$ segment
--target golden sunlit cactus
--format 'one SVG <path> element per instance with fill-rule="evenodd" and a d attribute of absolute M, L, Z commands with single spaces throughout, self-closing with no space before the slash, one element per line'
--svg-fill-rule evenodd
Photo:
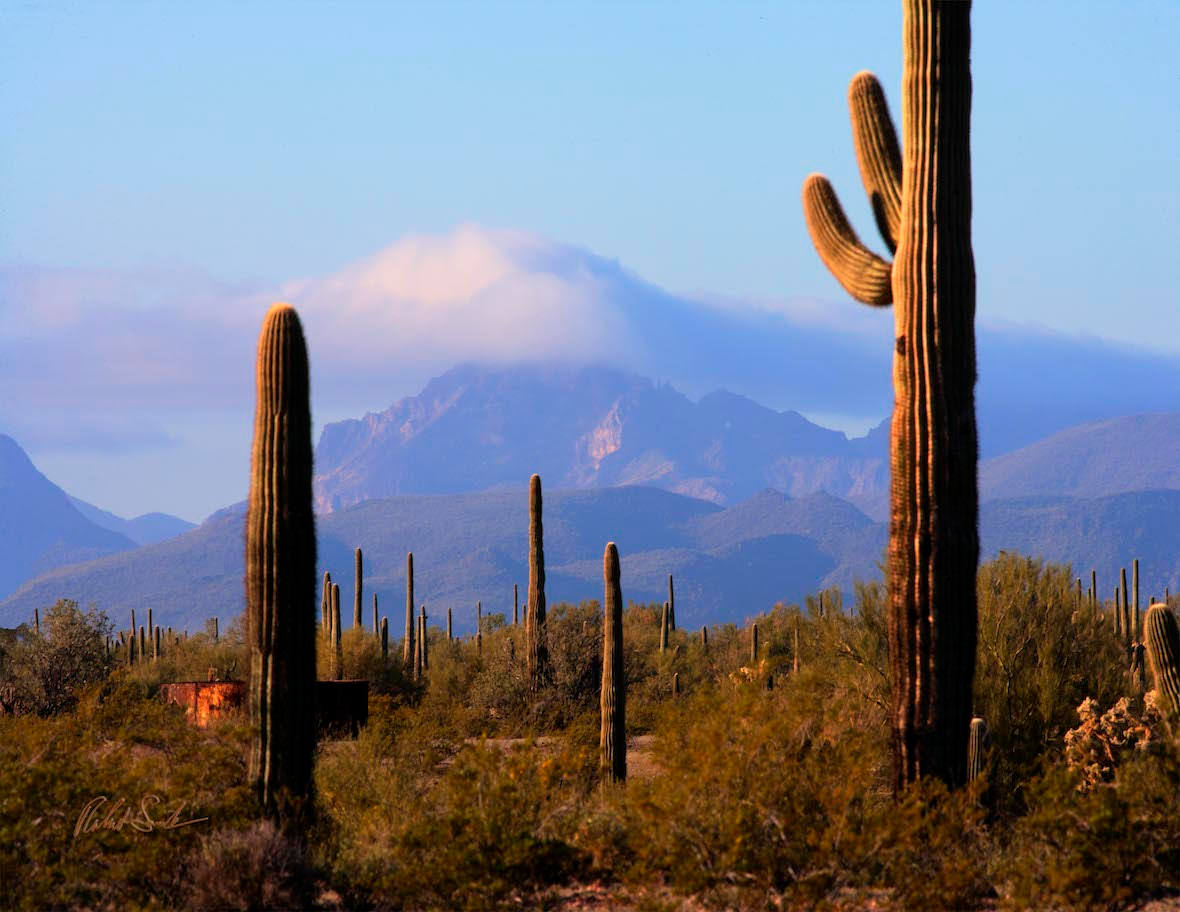
<path fill-rule="evenodd" d="M 611 542 L 606 545 L 604 556 L 604 606 L 603 661 L 600 702 L 601 727 L 600 736 L 600 768 L 603 781 L 609 783 L 626 781 L 626 746 L 625 709 L 626 687 L 623 642 L 622 602 L 619 559 L 615 543 Z"/>
<path fill-rule="evenodd" d="M 250 647 L 249 706 L 254 735 L 250 755 L 250 775 L 266 813 L 284 819 L 306 800 L 312 787 L 312 770 L 316 741 L 314 706 L 316 673 L 314 596 L 316 580 L 316 544 L 312 498 L 312 454 L 307 351 L 300 322 L 292 306 L 277 303 L 266 314 L 258 343 L 256 407 L 246 528 L 246 587 L 248 643 Z"/>
<path fill-rule="evenodd" d="M 977 465 L 978 451 L 974 401 L 975 369 L 975 274 L 971 241 L 970 107 L 970 2 L 904 0 L 903 143 L 899 146 L 881 87 L 869 72 L 853 78 L 849 94 L 854 140 L 862 178 L 886 246 L 895 254 L 892 264 L 865 248 L 851 227 L 827 178 L 814 173 L 805 180 L 802 196 L 806 221 L 817 252 L 843 287 L 857 300 L 877 307 L 893 303 L 895 320 L 893 371 L 895 402 L 891 428 L 891 502 L 889 572 L 894 782 L 897 789 L 927 774 L 953 785 L 965 783 L 977 632 L 976 574 L 979 554 Z"/>
<path fill-rule="evenodd" d="M 545 686 L 549 679 L 549 658 L 546 639 L 546 611 L 541 478 L 535 473 L 530 479 L 529 502 L 529 580 L 526 622 L 527 666 L 530 688 L 534 692 Z"/>

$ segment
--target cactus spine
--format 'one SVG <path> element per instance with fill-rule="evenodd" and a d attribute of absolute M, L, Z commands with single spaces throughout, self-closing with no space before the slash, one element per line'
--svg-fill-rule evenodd
<path fill-rule="evenodd" d="M 1145 639 L 1155 687 L 1168 704 L 1167 709 L 1173 716 L 1180 715 L 1180 628 L 1172 611 L 1161 602 L 1150 606 L 1145 617 Z"/>
<path fill-rule="evenodd" d="M 600 767 L 603 783 L 625 782 L 626 777 L 626 745 L 625 712 L 626 688 L 624 665 L 622 607 L 619 558 L 615 542 L 606 544 L 604 555 L 604 602 L 603 663 L 600 702 L 601 727 L 600 734 Z"/>
<path fill-rule="evenodd" d="M 249 683 L 250 719 L 255 730 L 250 757 L 250 772 L 260 801 L 268 813 L 283 819 L 311 789 L 316 735 L 314 714 L 307 711 L 315 700 L 314 604 L 316 545 L 312 500 L 312 455 L 307 354 L 301 324 L 293 307 L 278 303 L 267 312 L 258 341 L 257 392 L 247 523 L 246 563 L 247 623 L 251 660 Z"/>
<path fill-rule="evenodd" d="M 857 158 L 878 226 L 895 259 L 891 265 L 863 246 L 850 226 L 827 179 L 815 173 L 804 182 L 803 205 L 812 240 L 821 258 L 852 297 L 875 306 L 893 305 L 895 318 L 894 377 L 895 402 L 891 431 L 891 515 L 888 577 L 894 784 L 896 789 L 929 774 L 953 786 L 965 782 L 977 635 L 978 497 L 975 405 L 975 274 L 971 242 L 970 106 L 970 4 L 923 0 L 904 0 L 903 159 L 882 90 L 872 74 L 862 73 L 853 78 L 849 94 Z"/>
<path fill-rule="evenodd" d="M 406 562 L 406 598 L 405 633 L 403 643 L 403 664 L 407 670 L 412 670 L 414 666 L 415 647 L 414 624 L 414 585 L 413 556 L 412 552 L 408 552 Z"/>
<path fill-rule="evenodd" d="M 973 782 L 982 774 L 986 766 L 987 758 L 987 750 L 990 739 L 989 731 L 984 720 L 980 717 L 973 717 L 970 723 L 968 746 L 968 757 L 967 770 L 968 782 Z"/>
<path fill-rule="evenodd" d="M 542 501 L 541 479 L 539 475 L 533 474 L 530 480 L 529 505 L 529 581 L 526 622 L 527 666 L 530 688 L 534 693 L 545 686 L 549 678 L 549 658 L 546 640 L 546 617 L 545 578 L 543 546 Z"/>

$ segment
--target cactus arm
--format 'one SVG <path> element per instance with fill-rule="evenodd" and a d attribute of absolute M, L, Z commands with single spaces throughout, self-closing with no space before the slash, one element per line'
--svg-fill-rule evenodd
<path fill-rule="evenodd" d="M 852 79 L 849 90 L 849 98 L 854 144 L 861 176 L 880 232 L 891 253 L 896 252 L 901 220 L 901 183 L 902 161 L 896 133 L 880 83 L 871 72 L 862 71 Z"/>
<path fill-rule="evenodd" d="M 802 199 L 806 223 L 815 249 L 829 270 L 841 285 L 854 299 L 872 306 L 886 307 L 892 302 L 891 265 L 865 247 L 850 224 L 828 179 L 820 174 L 811 174 L 804 181 Z"/>

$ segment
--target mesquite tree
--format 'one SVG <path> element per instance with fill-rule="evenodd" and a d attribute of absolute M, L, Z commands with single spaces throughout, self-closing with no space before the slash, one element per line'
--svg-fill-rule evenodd
<path fill-rule="evenodd" d="M 813 243 L 827 266 L 852 297 L 874 306 L 893 305 L 895 320 L 893 375 L 895 403 L 891 427 L 891 498 L 888 572 L 894 778 L 897 789 L 922 776 L 933 775 L 954 786 L 965 782 L 977 632 L 976 576 L 979 554 L 977 469 L 978 453 L 975 413 L 975 273 L 971 242 L 970 108 L 970 3 L 938 0 L 904 0 L 903 142 L 900 149 L 880 85 L 869 72 L 854 77 L 849 92 L 855 146 L 861 173 L 882 236 L 895 257 L 892 265 L 866 248 L 852 229 L 827 179 L 814 173 L 803 183 L 803 207 Z"/>
<path fill-rule="evenodd" d="M 285 819 L 306 800 L 312 786 L 312 769 L 316 742 L 315 715 L 307 710 L 314 704 L 316 672 L 315 633 L 316 542 L 312 504 L 312 454 L 307 351 L 300 322 L 292 306 L 277 303 L 267 312 L 259 339 L 257 361 L 257 393 L 246 531 L 246 582 L 248 638 L 250 646 L 249 708 L 254 733 L 250 754 L 250 776 L 267 815 Z"/>

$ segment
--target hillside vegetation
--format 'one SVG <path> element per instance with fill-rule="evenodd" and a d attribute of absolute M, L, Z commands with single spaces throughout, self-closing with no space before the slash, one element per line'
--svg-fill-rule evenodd
<path fill-rule="evenodd" d="M 441 909 L 548 908 L 701 908 L 1119 908 L 1180 888 L 1180 749 L 1147 685 L 1134 676 L 1108 610 L 1079 603 L 1071 569 L 1009 554 L 980 568 L 979 666 L 973 702 L 991 732 L 984 775 L 958 794 L 925 783 L 894 803 L 887 766 L 889 682 L 882 587 L 862 584 L 847 605 L 834 590 L 757 615 L 758 652 L 752 653 L 753 625 L 671 631 L 661 651 L 662 606 L 632 602 L 624 615 L 628 780 L 605 790 L 598 778 L 599 700 L 603 620 L 598 601 L 551 606 L 547 626 L 552 664 L 552 687 L 531 696 L 523 659 L 522 629 L 500 611 L 486 613 L 480 636 L 449 640 L 441 626 L 430 626 L 429 664 L 418 681 L 403 667 L 396 639 L 385 659 L 371 631 L 345 630 L 342 675 L 370 680 L 369 721 L 357 740 L 322 740 L 316 758 L 315 823 L 293 838 L 257 822 L 245 783 L 246 728 L 234 719 L 197 730 L 156 696 L 160 684 L 243 667 L 241 627 L 194 635 L 156 660 L 129 666 L 92 652 L 90 676 L 79 678 L 78 705 L 42 703 L 0 719 L 0 876 L 14 908 L 72 907 Z M 106 637 L 106 620 L 61 604 L 46 616 L 40 638 L 24 627 L 3 646 L 3 685 L 46 694 L 57 685 L 42 672 L 59 624 Z M 196 824 L 169 830 L 73 832 L 82 808 L 99 794 L 137 804 L 148 793 Z M 318 638 L 320 678 L 331 665 L 327 640 Z"/>

